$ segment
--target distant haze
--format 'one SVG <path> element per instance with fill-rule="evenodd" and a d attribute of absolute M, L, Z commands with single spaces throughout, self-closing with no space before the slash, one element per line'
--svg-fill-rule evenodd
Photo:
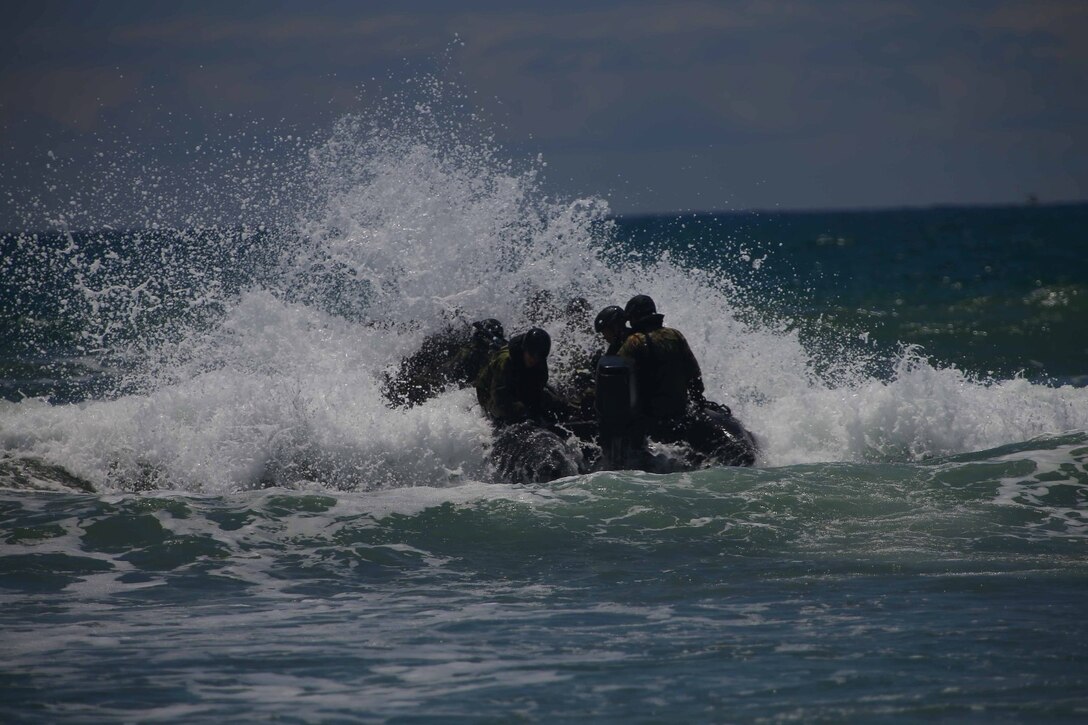
<path fill-rule="evenodd" d="M 544 159 L 546 188 L 562 196 L 601 195 L 620 214 L 756 208 L 839 208 L 1080 200 L 1088 196 L 1088 2 L 915 2 L 742 0 L 735 2 L 343 2 L 16 2 L 7 6 L 0 78 L 0 217 L 10 227 L 20 196 L 42 184 L 50 158 L 78 155 L 104 135 L 126 139 L 153 157 L 167 141 L 272 128 L 306 138 L 319 135 L 344 113 L 361 111 L 408 78 L 429 72 L 455 80 L 496 131 L 496 142 L 514 159 Z"/>

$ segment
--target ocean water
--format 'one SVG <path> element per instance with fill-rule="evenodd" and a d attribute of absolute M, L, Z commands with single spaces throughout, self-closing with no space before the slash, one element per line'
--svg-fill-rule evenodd
<path fill-rule="evenodd" d="M 134 148 L 57 182 L 24 204 L 25 224 L 0 242 L 0 717 L 5 722 L 284 720 L 293 722 L 914 720 L 1083 721 L 1088 715 L 1088 293 L 1086 205 L 615 217 L 601 198 L 558 199 L 543 192 L 544 161 L 505 154 L 477 119 L 403 99 L 366 117 L 345 117 L 322 139 L 240 143 L 231 159 L 174 187 Z M 703 367 L 709 397 L 728 404 L 763 443 L 758 466 L 678 474 L 598 473 L 521 487 L 497 479 L 486 458 L 492 435 L 469 390 L 452 390 L 413 410 L 389 410 L 380 397 L 381 374 L 442 325 L 496 315 L 511 331 L 542 323 L 556 340 L 552 374 L 561 378 L 573 354 L 600 344 L 584 326 L 525 302 L 543 291 L 558 307 L 581 295 L 596 309 L 645 292 L 688 338 Z M 216 172 L 235 182 L 229 192 L 211 193 Z M 142 193 L 142 217 L 131 220 L 131 190 Z"/>

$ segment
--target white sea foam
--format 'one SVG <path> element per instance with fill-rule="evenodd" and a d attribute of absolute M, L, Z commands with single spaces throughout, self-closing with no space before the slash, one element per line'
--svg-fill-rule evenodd
<path fill-rule="evenodd" d="M 536 165 L 507 162 L 482 134 L 436 116 L 430 103 L 414 116 L 344 118 L 325 143 L 312 150 L 304 180 L 312 195 L 299 217 L 271 236 L 279 258 L 277 270 L 236 297 L 222 297 L 223 316 L 165 344 L 156 343 L 133 391 L 117 398 L 57 407 L 34 399 L 0 406 L 0 443 L 7 451 L 42 457 L 105 490 L 136 485 L 218 493 L 268 484 L 363 489 L 485 481 L 490 432 L 469 391 L 450 392 L 412 410 L 390 410 L 380 396 L 381 374 L 443 324 L 486 317 L 500 317 L 510 334 L 542 323 L 566 352 L 598 345 L 588 330 L 533 316 L 526 299 L 543 289 L 560 305 L 583 295 L 594 310 L 644 292 L 654 297 L 668 324 L 684 331 L 702 364 L 709 397 L 727 403 L 763 443 L 762 465 L 878 459 L 902 460 L 989 448 L 1045 434 L 1088 429 L 1088 389 L 1043 387 L 1023 380 L 981 383 L 952 368 L 937 369 L 909 350 L 902 353 L 891 380 L 871 378 L 862 360 L 837 360 L 831 376 L 788 328 L 747 323 L 763 304 L 757 295 L 710 271 L 689 269 L 667 256 L 649 262 L 620 252 L 609 230 L 607 204 L 600 199 L 553 200 L 539 191 Z M 133 288 L 126 304 L 152 304 Z M 722 255 L 746 253 L 723 239 Z M 562 373 L 562 353 L 552 369 Z"/>

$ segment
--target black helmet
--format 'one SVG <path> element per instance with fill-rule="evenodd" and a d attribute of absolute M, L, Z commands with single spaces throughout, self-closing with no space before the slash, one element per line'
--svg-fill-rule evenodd
<path fill-rule="evenodd" d="M 656 305 L 650 296 L 640 294 L 633 297 L 627 302 L 625 309 L 627 319 L 634 323 L 650 315 L 656 314 Z"/>
<path fill-rule="evenodd" d="M 544 329 L 533 327 L 524 334 L 522 345 L 523 349 L 538 359 L 544 359 L 548 356 L 551 346 L 551 342 L 549 334 Z"/>
<path fill-rule="evenodd" d="M 486 344 L 491 345 L 504 340 L 505 336 L 504 330 L 500 322 L 496 319 L 492 318 L 476 321 L 472 323 L 473 331 L 473 337 L 477 340 Z"/>
<path fill-rule="evenodd" d="M 595 332 L 600 333 L 604 327 L 618 324 L 620 325 L 625 324 L 627 320 L 627 316 L 624 310 L 617 305 L 610 305 L 601 310 L 596 317 L 594 323 L 594 328 Z"/>

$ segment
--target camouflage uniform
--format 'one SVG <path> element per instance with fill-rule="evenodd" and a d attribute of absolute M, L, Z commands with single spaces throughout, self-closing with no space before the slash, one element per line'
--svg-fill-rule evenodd
<path fill-rule="evenodd" d="M 546 385 L 549 371 L 544 360 L 535 368 L 527 368 L 521 359 L 521 350 L 514 339 L 511 343 L 495 353 L 476 379 L 475 386 L 479 403 L 492 420 L 501 425 L 505 425 L 541 416 L 547 407 Z"/>
<path fill-rule="evenodd" d="M 685 443 L 697 454 L 693 462 L 699 466 L 705 461 L 716 461 L 722 465 L 753 465 L 757 448 L 754 439 L 733 420 L 727 407 L 706 401 L 700 368 L 686 340 L 679 331 L 661 325 L 662 315 L 654 314 L 639 321 L 617 353 L 634 363 L 638 400 L 635 433 L 644 443 L 647 437 L 662 443 Z"/>
<path fill-rule="evenodd" d="M 704 390 L 700 368 L 684 336 L 678 330 L 661 326 L 662 316 L 654 314 L 649 321 L 631 332 L 616 353 L 629 360 L 635 367 L 639 412 L 651 425 L 681 418 L 688 413 L 690 404 L 702 405 Z"/>

